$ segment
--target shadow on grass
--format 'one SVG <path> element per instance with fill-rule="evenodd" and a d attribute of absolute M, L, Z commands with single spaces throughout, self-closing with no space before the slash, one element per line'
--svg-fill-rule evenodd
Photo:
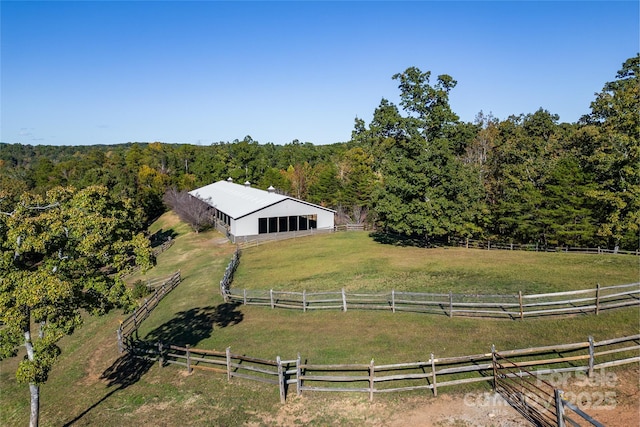
<path fill-rule="evenodd" d="M 98 401 L 63 426 L 70 426 L 74 424 L 118 391 L 122 390 L 138 382 L 149 370 L 156 361 L 146 355 L 148 349 L 158 342 L 181 346 L 189 345 L 194 346 L 204 339 L 209 338 L 215 327 L 222 328 L 240 323 L 243 319 L 243 315 L 238 309 L 239 303 L 224 303 L 215 307 L 211 306 L 196 308 L 177 313 L 175 317 L 147 334 L 144 341 L 136 342 L 129 352 L 122 355 L 108 368 L 102 374 L 100 379 L 107 383 L 107 388 L 115 387 Z"/>
<path fill-rule="evenodd" d="M 437 248 L 442 247 L 446 248 L 455 245 L 456 240 L 454 239 L 450 241 L 448 238 L 437 236 L 429 236 L 416 234 L 408 235 L 404 235 L 380 231 L 374 231 L 368 235 L 375 241 L 382 244 L 407 247 L 432 248 Z"/>
<path fill-rule="evenodd" d="M 125 353 L 120 357 L 107 369 L 102 374 L 100 379 L 107 382 L 107 387 L 115 387 L 99 400 L 74 418 L 64 424 L 65 427 L 73 425 L 111 396 L 118 391 L 122 390 L 138 382 L 143 375 L 149 371 L 154 362 L 153 360 L 136 356 L 130 353 Z"/>
<path fill-rule="evenodd" d="M 375 241 L 379 243 L 397 246 L 424 247 L 431 247 L 432 245 L 422 236 L 408 236 L 377 231 L 370 233 L 370 237 Z"/>
<path fill-rule="evenodd" d="M 165 230 L 161 229 L 150 236 L 150 240 L 152 248 L 157 247 L 172 239 L 176 238 L 178 234 L 172 229 Z"/>
<path fill-rule="evenodd" d="M 175 317 L 169 321 L 149 332 L 145 337 L 145 341 L 167 343 L 178 346 L 183 346 L 187 345 L 194 346 L 203 340 L 210 337 L 215 327 L 221 328 L 234 325 L 240 323 L 243 319 L 243 314 L 238 309 L 239 303 L 225 303 L 214 307 L 210 306 L 195 308 L 177 313 Z"/>

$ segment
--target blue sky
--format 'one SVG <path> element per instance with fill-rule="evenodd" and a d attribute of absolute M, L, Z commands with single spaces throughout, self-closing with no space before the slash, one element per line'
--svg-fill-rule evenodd
<path fill-rule="evenodd" d="M 397 83 L 391 77 L 411 66 L 432 72 L 432 84 L 438 74 L 449 74 L 459 82 L 450 95 L 451 108 L 465 121 L 472 121 L 480 110 L 505 120 L 510 114 L 533 113 L 540 107 L 560 115 L 560 121 L 574 122 L 589 111 L 589 106 L 606 81 L 612 81 L 624 61 L 639 52 L 639 3 L 635 1 L 436 2 L 432 1 L 394 2 L 254 2 L 180 1 L 41 2 L 1 0 L 0 98 L 1 116 L 0 141 L 10 143 L 66 145 L 123 143 L 132 141 L 203 144 L 244 138 L 247 134 L 261 143 L 287 144 L 295 139 L 316 144 L 349 141 L 356 116 L 369 122 L 382 97 L 399 104 Z"/>

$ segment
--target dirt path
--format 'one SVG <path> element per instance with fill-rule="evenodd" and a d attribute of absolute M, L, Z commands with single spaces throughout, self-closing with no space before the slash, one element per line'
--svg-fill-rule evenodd
<path fill-rule="evenodd" d="M 305 425 L 375 426 L 394 427 L 499 427 L 532 426 L 529 422 L 516 411 L 500 396 L 490 391 L 480 391 L 462 395 L 454 393 L 422 397 L 400 397 L 370 402 L 364 397 L 341 397 L 335 394 L 292 397 L 280 409 L 276 415 L 264 415 L 260 423 L 248 424 L 254 426 L 266 425 L 283 427 Z M 640 367 L 612 373 L 603 373 L 588 382 L 585 377 L 573 376 L 562 384 L 566 398 L 574 403 L 581 399 L 579 406 L 598 421 L 609 427 L 640 426 Z"/>

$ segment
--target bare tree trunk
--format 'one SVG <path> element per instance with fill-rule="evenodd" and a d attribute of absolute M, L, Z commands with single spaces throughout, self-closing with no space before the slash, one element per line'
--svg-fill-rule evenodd
<path fill-rule="evenodd" d="M 38 427 L 39 421 L 39 386 L 35 383 L 29 383 L 29 388 L 31 397 L 30 410 L 30 427 Z M 34 352 L 31 335 L 30 325 L 28 321 L 23 330 L 25 342 L 24 344 L 26 349 L 28 360 L 32 362 L 34 361 Z M 31 318 L 27 315 L 27 319 Z"/>
<path fill-rule="evenodd" d="M 39 421 L 39 385 L 30 382 L 29 386 L 31 398 L 30 409 L 30 427 L 38 427 Z"/>

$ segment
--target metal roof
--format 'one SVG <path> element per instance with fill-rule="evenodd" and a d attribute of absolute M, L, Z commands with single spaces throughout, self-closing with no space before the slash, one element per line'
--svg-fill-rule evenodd
<path fill-rule="evenodd" d="M 333 212 L 335 211 L 287 196 L 251 187 L 248 185 L 241 185 L 226 181 L 219 181 L 194 190 L 188 193 L 199 198 L 234 219 L 234 220 L 286 200 L 292 200 L 312 206 L 321 209 Z"/>

